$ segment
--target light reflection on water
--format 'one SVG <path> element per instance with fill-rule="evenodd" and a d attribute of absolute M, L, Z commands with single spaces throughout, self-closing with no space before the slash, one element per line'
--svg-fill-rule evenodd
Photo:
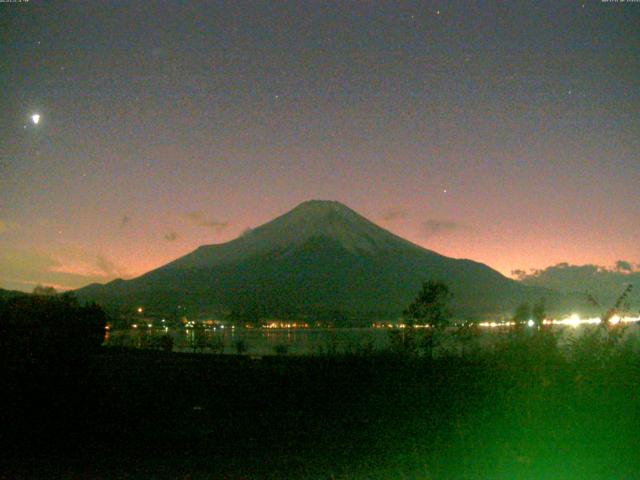
<path fill-rule="evenodd" d="M 286 354 L 299 355 L 343 353 L 363 353 L 388 349 L 391 344 L 389 328 L 354 328 L 254 329 L 209 329 L 204 332 L 205 340 L 194 350 L 194 331 L 189 329 L 170 329 L 133 328 L 128 330 L 112 330 L 107 332 L 104 344 L 110 346 L 122 346 L 138 348 L 160 348 L 160 338 L 169 335 L 173 340 L 173 351 L 182 352 L 191 352 L 260 355 Z M 439 337 L 440 348 L 452 353 L 475 348 L 491 348 L 509 336 L 514 331 L 508 327 L 503 328 L 479 329 L 472 335 L 464 337 L 456 334 L 453 329 Z M 600 327 L 592 325 L 582 325 L 576 328 L 564 325 L 553 325 L 552 329 L 557 333 L 558 345 L 562 348 L 570 345 L 572 341 L 589 332 L 599 331 Z M 640 326 L 634 324 L 625 326 L 624 337 L 637 348 L 640 344 L 638 337 Z M 240 342 L 246 347 L 239 352 L 237 346 Z M 526 330 L 526 334 L 534 335 L 534 330 Z"/>
<path fill-rule="evenodd" d="M 388 334 L 386 329 L 368 328 L 318 329 L 307 328 L 302 329 L 210 329 L 204 332 L 209 344 L 217 346 L 221 343 L 223 348 L 221 353 L 215 349 L 215 353 L 236 354 L 238 342 L 243 342 L 246 349 L 243 353 L 251 355 L 271 355 L 277 352 L 299 355 L 346 352 L 355 352 L 366 348 L 373 349 L 385 349 L 388 345 Z M 193 352 L 193 331 L 188 329 L 161 329 L 155 330 L 149 329 L 111 330 L 105 338 L 105 346 L 123 346 L 143 348 L 152 347 L 163 335 L 170 335 L 174 342 L 174 351 Z M 196 349 L 205 353 L 213 352 L 213 349 L 205 347 Z"/>

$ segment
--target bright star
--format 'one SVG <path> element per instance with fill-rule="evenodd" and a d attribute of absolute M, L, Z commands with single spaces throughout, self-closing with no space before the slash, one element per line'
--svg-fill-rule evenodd
<path fill-rule="evenodd" d="M 33 124 L 37 125 L 39 123 L 40 119 L 40 115 L 38 114 L 33 114 L 31 117 Z"/>

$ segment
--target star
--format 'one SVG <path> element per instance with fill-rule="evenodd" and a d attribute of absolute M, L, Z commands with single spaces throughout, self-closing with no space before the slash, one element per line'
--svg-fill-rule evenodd
<path fill-rule="evenodd" d="M 39 116 L 41 115 L 36 113 L 32 115 L 31 116 L 31 120 L 34 125 L 35 125 L 39 124 L 41 116 Z"/>

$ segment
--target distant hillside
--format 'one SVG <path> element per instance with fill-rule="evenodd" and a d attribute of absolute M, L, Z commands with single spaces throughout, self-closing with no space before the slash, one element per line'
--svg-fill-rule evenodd
<path fill-rule="evenodd" d="M 6 299 L 18 296 L 22 296 L 27 295 L 27 293 L 19 291 L 9 290 L 7 290 L 0 288 L 0 299 Z"/>
<path fill-rule="evenodd" d="M 603 305 L 608 307 L 612 305 L 629 284 L 633 286 L 629 298 L 633 311 L 637 312 L 640 307 L 640 272 L 635 265 L 624 261 L 619 261 L 616 267 L 611 268 L 595 265 L 573 265 L 562 263 L 540 270 L 529 272 L 516 271 L 521 282 L 526 285 L 553 289 L 566 294 L 573 294 L 586 298 L 587 294 L 591 294 Z"/>
<path fill-rule="evenodd" d="M 381 228 L 340 203 L 331 201 L 310 201 L 232 241 L 223 244 L 203 246 L 168 264 L 132 280 L 116 280 L 105 285 L 91 285 L 77 291 L 81 299 L 90 299 L 109 306 L 132 307 L 143 304 L 147 311 L 176 312 L 179 305 L 195 314 L 236 310 L 253 310 L 264 316 L 327 314 L 338 311 L 354 316 L 376 316 L 380 318 L 397 318 L 416 294 L 425 279 L 440 279 L 450 285 L 454 295 L 454 311 L 457 316 L 475 316 L 510 311 L 522 300 L 533 301 L 545 296 L 552 303 L 557 300 L 557 294 L 549 290 L 525 286 L 478 262 L 449 258 L 418 246 Z"/>

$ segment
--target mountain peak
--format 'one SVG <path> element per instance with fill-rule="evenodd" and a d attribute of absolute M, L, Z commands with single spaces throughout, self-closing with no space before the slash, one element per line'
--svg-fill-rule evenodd
<path fill-rule="evenodd" d="M 291 211 L 301 210 L 314 211 L 326 211 L 330 210 L 335 211 L 352 211 L 349 207 L 337 201 L 333 200 L 312 199 L 302 202 Z"/>
<path fill-rule="evenodd" d="M 345 205 L 337 201 L 329 200 L 322 200 L 312 199 L 301 203 L 290 211 L 279 217 L 275 220 L 286 218 L 290 221 L 299 222 L 316 222 L 323 221 L 332 216 L 344 218 L 349 218 L 360 221 L 370 223 L 369 221 Z"/>
<path fill-rule="evenodd" d="M 328 200 L 310 200 L 302 203 L 293 209 L 270 222 L 255 229 L 251 232 L 254 237 L 260 237 L 274 244 L 287 245 L 299 244 L 315 237 L 321 237 L 330 238 L 338 242 L 347 249 L 353 251 L 372 251 L 384 248 L 390 244 L 402 239 L 383 229 L 340 202 Z"/>
<path fill-rule="evenodd" d="M 340 202 L 328 200 L 309 200 L 300 204 L 288 212 L 263 225 L 256 227 L 240 237 L 224 244 L 201 246 L 194 252 L 171 263 L 166 267 L 190 268 L 216 264 L 276 251 L 286 251 L 299 247 L 307 242 L 321 238 L 326 239 L 353 253 L 364 254 L 371 254 L 385 250 L 410 247 L 422 249 L 378 226 Z"/>

